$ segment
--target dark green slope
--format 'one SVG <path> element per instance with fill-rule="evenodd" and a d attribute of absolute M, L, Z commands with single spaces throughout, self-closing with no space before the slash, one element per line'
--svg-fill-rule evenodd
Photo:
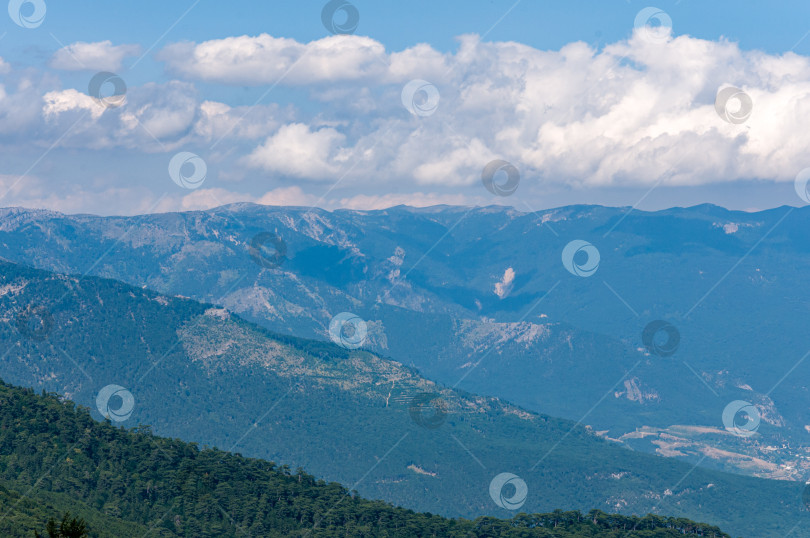
<path fill-rule="evenodd" d="M 331 344 L 276 335 L 213 307 L 101 279 L 68 277 L 3 263 L 0 269 L 0 331 L 0 375 L 11 383 L 57 392 L 92 408 L 97 418 L 96 397 L 104 386 L 115 383 L 129 390 L 135 399 L 132 414 L 122 425 L 150 424 L 157 434 L 194 441 L 303 468 L 321 478 L 342 483 L 366 496 L 446 516 L 510 516 L 513 512 L 498 507 L 489 495 L 490 482 L 501 472 L 515 473 L 527 483 L 528 492 L 522 511 L 547 512 L 560 507 L 639 514 L 651 512 L 675 515 L 719 525 L 738 535 L 780 537 L 801 520 L 801 485 L 741 477 L 700 469 L 681 462 L 635 453 L 607 442 L 568 421 L 530 413 L 496 399 L 475 396 L 439 387 L 398 363 L 361 351 L 348 351 Z M 409 408 L 413 398 L 423 393 L 440 393 L 445 421 L 430 429 L 414 420 Z M 20 312 L 46 312 L 51 328 L 42 338 L 19 325 Z"/>
<path fill-rule="evenodd" d="M 0 537 L 22 537 L 31 538 L 35 530 L 46 536 L 44 530 L 49 519 L 60 521 L 63 514 L 67 513 L 86 522 L 91 530 L 91 536 L 144 536 L 150 531 L 148 526 L 109 515 L 98 509 L 88 506 L 83 499 L 73 494 L 61 493 L 45 490 L 43 486 L 32 489 L 31 485 L 20 482 L 0 479 Z M 152 531 L 153 536 L 168 536 L 159 529 Z"/>
<path fill-rule="evenodd" d="M 294 536 L 479 537 L 550 537 L 597 536 L 660 537 L 690 535 L 729 537 L 717 528 L 681 519 L 659 517 L 629 518 L 594 511 L 586 515 L 576 512 L 520 515 L 509 521 L 485 517 L 472 522 L 418 513 L 358 497 L 341 486 L 318 481 L 302 471 L 294 473 L 270 463 L 154 436 L 149 430 L 127 431 L 94 421 L 86 411 L 53 395 L 36 396 L 34 392 L 0 383 L 0 480 L 12 478 L 27 491 L 25 496 L 0 485 L 0 530 L 3 536 L 32 536 L 33 529 L 43 529 L 46 519 L 66 509 L 88 522 L 91 536 L 139 537 L 144 536 L 245 536 L 268 537 Z"/>

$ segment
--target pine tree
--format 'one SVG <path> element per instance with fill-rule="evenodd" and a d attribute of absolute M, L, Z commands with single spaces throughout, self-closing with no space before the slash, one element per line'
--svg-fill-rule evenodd
<path fill-rule="evenodd" d="M 51 517 L 46 526 L 46 530 L 48 538 L 83 538 L 88 536 L 88 531 L 87 526 L 84 520 L 73 517 L 66 511 L 58 528 L 55 520 Z M 36 530 L 34 533 L 36 538 L 43 538 Z"/>

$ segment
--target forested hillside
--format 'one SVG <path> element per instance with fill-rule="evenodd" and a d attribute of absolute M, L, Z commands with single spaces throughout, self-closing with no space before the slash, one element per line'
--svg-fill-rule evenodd
<path fill-rule="evenodd" d="M 378 501 L 365 500 L 337 484 L 320 481 L 301 470 L 295 471 L 267 462 L 155 436 L 145 427 L 129 431 L 94 421 L 86 410 L 54 395 L 41 395 L 0 382 L 0 504 L 3 508 L 0 530 L 3 536 L 33 536 L 34 529 L 43 529 L 48 519 L 67 510 L 88 522 L 90 536 L 143 536 L 147 530 L 153 536 L 376 536 L 397 537 L 441 536 L 474 537 L 496 536 L 545 537 L 592 536 L 657 537 L 691 535 L 726 537 L 718 528 L 684 519 L 655 516 L 639 518 L 606 514 L 595 510 L 587 514 L 559 511 L 549 514 L 521 514 L 510 520 L 481 518 L 471 521 L 413 512 Z"/>

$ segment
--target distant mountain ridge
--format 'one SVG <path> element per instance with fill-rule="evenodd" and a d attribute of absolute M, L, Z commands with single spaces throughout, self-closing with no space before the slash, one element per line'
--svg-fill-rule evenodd
<path fill-rule="evenodd" d="M 0 213 L 0 257 L 52 271 L 97 275 L 221 305 L 277 332 L 327 340 L 330 320 L 339 312 L 352 312 L 368 322 L 366 347 L 402 362 L 445 384 L 510 400 L 532 410 L 582 421 L 608 437 L 633 447 L 748 474 L 804 481 L 810 474 L 810 459 L 805 451 L 810 411 L 803 403 L 810 388 L 810 361 L 800 361 L 810 346 L 802 323 L 810 311 L 810 290 L 800 268 L 810 262 L 810 209 L 783 207 L 755 213 L 728 210 L 708 204 L 653 212 L 597 206 L 570 206 L 531 213 L 498 206 L 479 208 L 444 206 L 417 209 L 402 206 L 376 211 L 335 210 L 238 204 L 205 211 L 125 217 L 69 216 L 47 211 L 8 209 Z M 585 240 L 597 248 L 602 260 L 593 276 L 584 279 L 567 272 L 560 259 L 564 246 L 573 240 Z M 762 419 L 755 437 L 728 436 L 721 418 L 725 406 L 736 400 L 753 403 Z M 661 319 L 673 323 L 681 335 L 674 356 L 662 359 L 647 351 L 641 337 L 646 324 Z M 282 238 L 287 250 L 282 264 L 263 267 L 250 258 L 251 240 L 263 232 Z"/>

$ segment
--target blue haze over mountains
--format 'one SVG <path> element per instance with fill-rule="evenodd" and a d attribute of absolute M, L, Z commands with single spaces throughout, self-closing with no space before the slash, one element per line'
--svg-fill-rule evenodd
<path fill-rule="evenodd" d="M 64 273 L 88 273 L 222 305 L 244 317 L 279 332 L 325 339 L 331 315 L 351 310 L 370 322 L 369 347 L 444 383 L 469 390 L 499 396 L 537 411 L 579 420 L 613 384 L 624 396 L 609 395 L 583 422 L 616 437 L 641 426 L 702 425 L 719 427 L 722 408 L 733 399 L 749 399 L 763 406 L 762 434 L 803 441 L 810 418 L 807 404 L 807 365 L 801 363 L 766 399 L 765 395 L 810 349 L 803 328 L 810 294 L 802 269 L 810 244 L 804 233 L 809 210 L 780 208 L 758 213 L 730 212 L 712 205 L 647 213 L 591 206 L 575 206 L 532 214 L 501 208 L 394 208 L 383 211 L 334 211 L 237 205 L 201 212 L 130 217 L 67 216 L 46 212 L 6 210 L 0 235 L 0 255 L 14 261 Z M 599 247 L 602 261 L 594 277 L 578 279 L 565 271 L 559 258 L 563 245 L 578 237 Z M 662 360 L 641 350 L 641 330 L 654 319 L 670 320 L 681 332 L 680 348 L 674 356 Z M 288 245 L 288 258 L 279 269 L 260 269 L 246 255 L 251 237 L 267 229 L 279 234 Z M 509 267 L 515 272 L 514 282 L 502 298 L 493 289 Z M 628 376 L 630 390 L 621 377 L 641 360 Z"/>
<path fill-rule="evenodd" d="M 444 385 L 508 401 L 531 411 L 579 422 L 616 444 L 740 474 L 804 482 L 810 470 L 805 448 L 810 422 L 807 320 L 810 291 L 804 269 L 810 261 L 809 209 L 784 207 L 756 213 L 737 212 L 710 205 L 647 212 L 597 206 L 574 206 L 528 213 L 501 207 L 474 208 L 442 206 L 420 209 L 399 207 L 378 211 L 325 210 L 238 204 L 206 211 L 122 217 L 99 217 L 14 208 L 0 210 L 0 256 L 10 261 L 58 273 L 91 275 L 114 279 L 170 296 L 178 295 L 221 306 L 276 333 L 326 340 L 331 317 L 348 310 L 368 321 L 369 335 L 364 348 L 410 367 Z M 755 403 L 763 419 L 756 436 L 741 439 L 725 431 L 720 417 L 725 406 L 734 399 Z M 601 264 L 594 275 L 585 279 L 566 272 L 559 257 L 564 246 L 573 239 L 584 239 L 600 249 Z M 671 358 L 649 354 L 640 336 L 647 323 L 661 318 L 679 330 L 680 346 Z M 259 267 L 248 255 L 251 238 L 263 231 L 279 235 L 287 245 L 287 259 L 277 268 Z M 221 371 L 221 386 L 239 383 L 240 371 Z"/>

